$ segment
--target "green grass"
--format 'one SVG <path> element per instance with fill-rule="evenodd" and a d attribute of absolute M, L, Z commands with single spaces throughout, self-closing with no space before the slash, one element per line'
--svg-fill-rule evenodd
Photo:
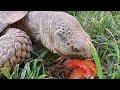
<path fill-rule="evenodd" d="M 44 68 L 43 59 L 41 59 L 45 57 L 44 56 L 49 52 L 47 51 L 49 50 L 45 49 L 40 50 L 42 51 L 40 55 L 35 54 L 34 55 L 33 57 L 35 57 L 35 55 L 38 57 L 36 59 L 32 58 L 25 62 L 25 65 L 24 63 L 22 67 L 21 68 L 19 64 L 18 63 L 12 73 L 9 72 L 6 67 L 2 69 L 3 74 L 5 75 L 7 79 L 43 79 L 44 77 L 44 80 L 47 75 L 46 72 Z"/>
<path fill-rule="evenodd" d="M 99 58 L 98 54 L 96 50 L 92 44 L 90 44 L 90 49 L 92 53 L 94 59 L 97 69 L 97 74 L 99 79 L 103 79 L 103 75 L 101 63 L 99 59 Z"/>
<path fill-rule="evenodd" d="M 91 50 L 94 57 L 94 60 L 97 66 L 98 74 L 99 79 L 120 79 L 120 11 L 65 11 L 68 13 L 72 15 L 79 20 L 80 23 L 84 30 L 91 36 L 93 44 L 95 47 L 96 48 Z M 42 62 L 43 60 L 52 58 L 52 59 L 56 58 L 56 56 L 52 54 L 45 48 L 43 48 L 40 53 L 34 54 L 33 57 L 24 64 L 22 68 L 18 64 L 17 66 L 11 74 L 5 69 L 3 69 L 3 71 L 6 76 L 6 78 L 11 79 L 33 79 L 43 79 L 47 78 L 47 70 L 46 70 L 44 65 Z"/>

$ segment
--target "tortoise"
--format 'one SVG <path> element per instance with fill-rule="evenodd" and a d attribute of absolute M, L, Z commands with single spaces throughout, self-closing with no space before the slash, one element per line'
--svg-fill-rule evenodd
<path fill-rule="evenodd" d="M 81 26 L 79 22 L 76 18 L 69 14 L 65 12 L 59 11 L 13 11 L 0 11 L 0 72 L 3 67 L 7 67 L 9 71 L 12 71 L 16 64 L 19 64 L 23 62 L 28 58 L 30 58 L 34 48 L 32 44 L 34 41 L 39 42 L 39 45 L 42 45 L 47 48 L 54 53 L 55 53 L 66 59 L 75 58 L 83 59 L 87 58 L 91 58 L 92 56 L 89 48 L 89 44 L 92 44 L 91 38 L 88 33 L 85 32 Z"/>

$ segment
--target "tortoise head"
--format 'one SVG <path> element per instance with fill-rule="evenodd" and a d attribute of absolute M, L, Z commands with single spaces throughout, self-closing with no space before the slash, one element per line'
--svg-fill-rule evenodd
<path fill-rule="evenodd" d="M 80 33 L 76 32 L 72 32 L 74 33 L 70 34 L 71 39 L 67 39 L 69 38 L 69 35 L 65 37 L 65 36 L 59 33 L 57 34 L 58 36 L 58 38 L 53 38 L 58 40 L 55 40 L 54 46 L 55 52 L 65 58 L 76 59 L 85 59 L 90 58 L 92 57 L 91 52 L 89 46 L 91 44 L 92 44 L 90 36 L 85 32 L 78 32 Z"/>
<path fill-rule="evenodd" d="M 55 50 L 52 50 L 56 53 L 60 55 L 65 57 L 66 58 L 76 58 L 83 59 L 90 58 L 92 57 L 91 52 L 89 46 L 89 44 L 92 44 L 90 36 L 84 31 L 77 19 L 72 16 L 68 14 L 64 14 L 64 16 L 63 16 L 59 14 L 60 15 L 56 15 L 60 18 L 58 18 L 59 23 L 56 26 L 55 24 L 53 29 L 57 30 L 56 31 L 56 33 L 52 34 L 53 46 Z M 54 24 L 58 23 L 54 21 L 53 24 L 56 23 Z"/>

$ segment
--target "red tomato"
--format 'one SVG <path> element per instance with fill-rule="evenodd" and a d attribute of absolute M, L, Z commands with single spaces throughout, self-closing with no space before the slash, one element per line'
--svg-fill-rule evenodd
<path fill-rule="evenodd" d="M 96 69 L 96 65 L 94 63 L 91 59 L 87 59 L 84 61 L 88 63 L 95 69 Z"/>
<path fill-rule="evenodd" d="M 94 74 L 97 74 L 97 70 L 96 66 L 92 60 L 88 59 L 86 59 L 85 62 L 89 67 L 93 70 Z"/>
<path fill-rule="evenodd" d="M 81 60 L 80 60 L 74 59 L 76 60 L 72 60 L 64 63 L 67 69 L 68 68 L 73 68 L 74 69 L 78 67 L 81 67 L 81 64 L 84 65 L 84 62 Z"/>
<path fill-rule="evenodd" d="M 85 60 L 85 62 L 83 60 L 78 60 L 79 59 L 71 60 L 71 61 L 65 63 L 66 68 L 71 68 L 74 69 L 75 71 L 72 72 L 72 77 L 76 77 L 79 76 L 80 79 L 80 76 L 81 76 L 82 79 L 84 75 L 84 78 L 91 78 L 91 77 L 94 77 L 97 73 L 94 72 L 96 71 L 96 65 L 90 59 Z M 83 70 L 85 73 L 83 73 Z M 82 75 L 81 75 L 81 73 L 83 73 Z M 80 75 L 78 73 L 80 73 Z M 87 62 L 87 63 L 84 63 Z M 86 64 L 89 63 L 89 64 Z M 73 75 L 76 75 L 76 76 Z M 91 67 L 93 67 L 91 68 Z M 80 72 L 82 72 L 80 73 Z M 79 69 L 78 68 L 79 68 Z M 75 74 L 74 74 L 75 73 Z"/>
<path fill-rule="evenodd" d="M 70 79 L 85 79 L 84 75 L 85 73 L 85 71 L 84 70 L 80 68 L 77 68 L 73 70 L 70 75 Z"/>

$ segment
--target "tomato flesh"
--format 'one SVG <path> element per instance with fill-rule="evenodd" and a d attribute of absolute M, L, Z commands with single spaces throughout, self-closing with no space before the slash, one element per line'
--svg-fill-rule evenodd
<path fill-rule="evenodd" d="M 70 79 L 83 79 L 87 78 L 88 79 L 93 77 L 97 75 L 96 66 L 92 61 L 93 60 L 88 59 L 84 60 L 86 61 L 75 59 L 64 63 L 66 68 L 72 68 L 73 70 L 70 75 Z"/>

